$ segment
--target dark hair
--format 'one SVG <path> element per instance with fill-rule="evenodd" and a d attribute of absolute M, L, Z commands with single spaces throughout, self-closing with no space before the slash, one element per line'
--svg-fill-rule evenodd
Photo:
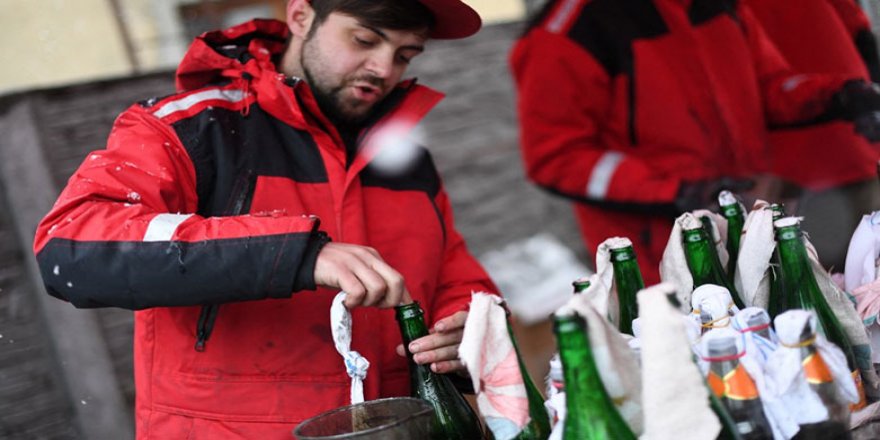
<path fill-rule="evenodd" d="M 410 30 L 431 29 L 435 22 L 434 16 L 427 7 L 416 0 L 311 0 L 311 5 L 315 13 L 315 24 L 321 24 L 333 11 L 352 16 L 373 27 L 397 30 Z M 312 26 L 313 31 L 318 26 Z"/>

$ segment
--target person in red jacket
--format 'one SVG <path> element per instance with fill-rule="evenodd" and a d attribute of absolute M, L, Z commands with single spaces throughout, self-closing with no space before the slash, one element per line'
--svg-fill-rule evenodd
<path fill-rule="evenodd" d="M 770 150 L 769 161 L 773 172 L 787 182 L 781 196 L 790 199 L 790 213 L 805 217 L 804 224 L 823 264 L 841 270 L 844 265 L 848 243 L 839 237 L 852 233 L 864 214 L 880 209 L 880 188 L 877 184 L 877 162 L 880 157 L 880 144 L 872 144 L 855 132 L 851 122 L 831 120 L 809 126 L 776 128 L 770 131 Z M 867 81 L 880 78 L 877 48 L 866 17 L 854 0 L 748 0 L 747 3 L 771 40 L 794 69 L 806 73 L 838 74 Z"/>
<path fill-rule="evenodd" d="M 132 105 L 117 118 L 105 149 L 88 155 L 37 229 L 34 250 L 48 293 L 81 308 L 116 307 L 135 310 L 136 433 L 138 439 L 289 439 L 293 428 L 307 417 L 350 403 L 350 380 L 332 340 L 329 316 L 331 300 L 342 289 L 353 318 L 352 346 L 371 362 L 364 385 L 365 399 L 409 395 L 409 376 L 392 307 L 410 297 L 422 303 L 432 334 L 414 342 L 415 361 L 443 374 L 463 369 L 456 355 L 472 291 L 498 291 L 454 227 L 450 203 L 428 151 L 415 146 L 406 166 L 386 167 L 389 140 L 402 140 L 443 95 L 402 77 L 410 61 L 421 53 L 428 38 L 464 38 L 482 26 L 477 12 L 458 0 L 290 0 L 285 21 L 259 20 L 197 37 L 177 71 L 177 94 Z"/>
<path fill-rule="evenodd" d="M 719 189 L 745 190 L 741 182 L 767 172 L 767 124 L 792 125 L 826 117 L 866 118 L 880 103 L 877 92 L 865 84 L 837 75 L 795 75 L 766 36 L 748 9 L 735 0 L 558 0 L 549 2 L 514 46 L 509 60 L 517 88 L 522 153 L 528 177 L 542 187 L 573 200 L 582 235 L 590 252 L 609 236 L 625 236 L 632 240 L 646 284 L 659 280 L 658 265 L 669 236 L 674 214 L 711 205 Z"/>

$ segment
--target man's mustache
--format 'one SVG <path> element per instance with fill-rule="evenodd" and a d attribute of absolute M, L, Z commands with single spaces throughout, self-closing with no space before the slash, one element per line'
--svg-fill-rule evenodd
<path fill-rule="evenodd" d="M 378 88 L 383 92 L 385 88 L 385 82 L 380 78 L 374 75 L 363 75 L 361 76 L 355 77 L 349 80 L 349 83 L 366 83 L 370 85 L 374 86 Z"/>

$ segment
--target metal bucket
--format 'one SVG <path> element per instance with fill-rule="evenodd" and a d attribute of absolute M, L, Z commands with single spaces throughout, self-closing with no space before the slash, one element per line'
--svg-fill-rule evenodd
<path fill-rule="evenodd" d="M 369 440 L 373 439 L 394 440 L 429 439 L 434 415 L 433 406 L 421 399 L 405 397 L 396 397 L 369 401 L 335 409 L 318 415 L 302 422 L 292 433 L 298 440 L 325 440 L 346 439 Z"/>

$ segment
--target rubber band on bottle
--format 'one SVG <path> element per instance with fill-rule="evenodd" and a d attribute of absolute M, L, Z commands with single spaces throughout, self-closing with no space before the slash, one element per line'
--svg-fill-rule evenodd
<path fill-rule="evenodd" d="M 780 345 L 781 345 L 788 348 L 802 348 L 811 345 L 816 342 L 817 336 L 816 337 L 815 335 L 810 338 L 804 341 L 799 342 L 795 344 L 787 344 L 781 341 L 780 340 Z"/>

